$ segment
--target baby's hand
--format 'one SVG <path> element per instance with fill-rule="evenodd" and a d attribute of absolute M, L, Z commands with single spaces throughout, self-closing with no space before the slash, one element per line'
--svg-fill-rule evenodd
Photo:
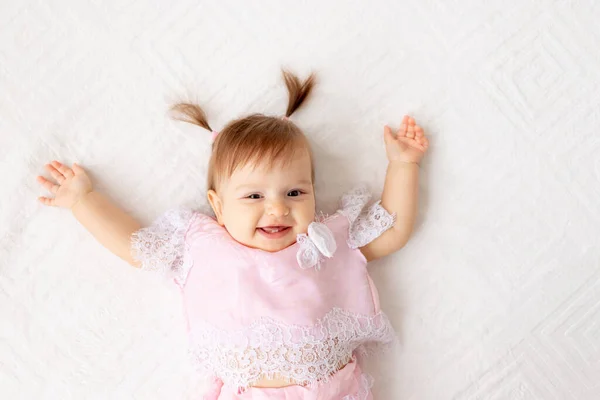
<path fill-rule="evenodd" d="M 415 124 L 415 120 L 409 116 L 405 115 L 399 130 L 394 136 L 390 127 L 386 125 L 384 128 L 384 138 L 386 146 L 386 151 L 389 162 L 398 161 L 412 163 L 419 163 L 427 149 L 429 144 L 428 140 L 425 136 L 423 130 L 420 126 Z"/>
<path fill-rule="evenodd" d="M 67 208 L 71 208 L 84 196 L 93 190 L 93 187 L 90 179 L 82 167 L 75 163 L 72 169 L 54 160 L 51 164 L 46 164 L 45 167 L 59 184 L 56 184 L 41 176 L 37 176 L 37 181 L 50 191 L 55 194 L 55 198 L 39 197 L 38 200 L 44 204 L 50 206 L 55 206 Z"/>

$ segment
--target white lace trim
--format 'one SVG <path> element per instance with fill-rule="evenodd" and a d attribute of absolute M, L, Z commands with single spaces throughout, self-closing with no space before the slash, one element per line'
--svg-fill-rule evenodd
<path fill-rule="evenodd" d="M 378 237 L 384 232 L 393 226 L 396 220 L 396 214 L 389 214 L 387 210 L 380 205 L 380 201 L 378 201 L 367 208 L 364 208 L 372 196 L 365 186 L 360 186 L 345 194 L 342 198 L 342 213 L 346 215 L 350 222 L 348 245 L 354 249 L 364 246 Z"/>
<path fill-rule="evenodd" d="M 223 330 L 207 325 L 193 331 L 192 336 L 193 346 L 190 352 L 199 371 L 208 375 L 217 376 L 228 386 L 246 388 L 264 377 L 271 378 L 282 378 L 298 384 L 313 385 L 320 381 L 327 381 L 332 375 L 353 358 L 353 351 L 367 343 L 390 344 L 396 340 L 393 329 L 387 317 L 381 312 L 373 316 L 354 314 L 335 307 L 313 326 L 286 325 L 269 318 L 261 318 L 244 329 L 233 331 Z"/>
<path fill-rule="evenodd" d="M 365 205 L 368 203 L 372 196 L 368 190 L 365 185 L 361 185 L 347 192 L 342 196 L 341 203 L 342 211 L 347 217 L 350 221 L 351 225 L 354 222 L 362 211 Z"/>
<path fill-rule="evenodd" d="M 151 226 L 143 228 L 133 233 L 131 239 L 132 256 L 142 263 L 142 270 L 159 272 L 166 277 L 171 277 L 180 282 L 184 280 L 191 267 L 191 263 L 185 256 L 185 234 L 194 215 L 193 210 L 183 208 L 169 209 L 154 221 Z"/>

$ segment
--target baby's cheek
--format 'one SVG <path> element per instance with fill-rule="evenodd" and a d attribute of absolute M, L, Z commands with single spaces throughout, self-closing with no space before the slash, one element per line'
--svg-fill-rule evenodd
<path fill-rule="evenodd" d="M 307 209 L 302 210 L 302 211 L 298 217 L 297 221 L 300 227 L 303 232 L 307 231 L 308 227 L 309 224 L 314 221 L 315 217 L 315 215 L 314 210 L 308 209 Z"/>
<path fill-rule="evenodd" d="M 234 233 L 238 236 L 248 230 L 249 221 L 249 213 L 243 209 L 245 207 L 241 207 L 233 207 L 227 210 L 224 216 L 228 229 L 233 236 Z"/>
<path fill-rule="evenodd" d="M 232 238 L 241 243 L 245 245 L 250 245 L 254 237 L 255 229 L 251 229 L 245 224 L 243 224 L 239 219 L 232 221 L 231 220 L 226 223 L 226 228 L 229 234 Z"/>

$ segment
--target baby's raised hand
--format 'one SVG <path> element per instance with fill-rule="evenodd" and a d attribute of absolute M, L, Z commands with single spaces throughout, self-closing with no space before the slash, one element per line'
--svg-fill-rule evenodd
<path fill-rule="evenodd" d="M 423 129 L 418 125 L 416 125 L 415 120 L 406 114 L 399 129 L 394 136 L 390 127 L 386 125 L 384 128 L 384 138 L 386 146 L 386 151 L 389 162 L 398 161 L 412 163 L 420 163 L 421 159 L 428 148 L 429 143 L 427 138 L 425 137 Z"/>
<path fill-rule="evenodd" d="M 41 176 L 36 177 L 38 182 L 55 195 L 55 198 L 42 197 L 38 197 L 39 201 L 46 205 L 68 208 L 72 208 L 74 204 L 84 196 L 93 190 L 93 187 L 90 179 L 83 168 L 74 162 L 72 169 L 64 165 L 57 161 L 51 161 L 53 162 L 44 166 L 58 183 L 58 185 Z"/>

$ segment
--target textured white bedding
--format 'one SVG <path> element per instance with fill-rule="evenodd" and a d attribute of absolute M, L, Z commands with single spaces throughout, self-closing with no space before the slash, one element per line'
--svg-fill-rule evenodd
<path fill-rule="evenodd" d="M 403 346 L 394 354 L 372 361 L 367 368 L 376 377 L 376 399 L 442 400 L 447 399 L 600 399 L 600 175 L 599 6 L 593 1 L 289 1 L 18 1 L 0 0 L 0 399 L 197 399 L 201 386 L 187 362 L 183 321 L 177 292 L 150 275 L 137 271 L 103 249 L 66 210 L 43 207 L 35 198 L 46 193 L 34 179 L 51 159 L 80 163 L 90 171 L 97 186 L 146 224 L 171 205 L 202 207 L 209 134 L 199 128 L 168 120 L 168 104 L 184 97 L 202 102 L 215 129 L 235 117 L 252 112 L 282 115 L 286 93 L 278 70 L 285 65 L 303 76 L 313 69 L 320 78 L 313 97 L 293 119 L 311 136 L 317 157 L 319 208 L 331 212 L 341 192 L 364 180 L 380 194 L 386 166 L 382 137 L 383 124 L 397 126 L 404 113 L 411 113 L 428 130 L 431 146 L 422 166 L 419 217 L 412 241 L 398 253 L 370 266 L 384 306 L 398 332 Z"/>

